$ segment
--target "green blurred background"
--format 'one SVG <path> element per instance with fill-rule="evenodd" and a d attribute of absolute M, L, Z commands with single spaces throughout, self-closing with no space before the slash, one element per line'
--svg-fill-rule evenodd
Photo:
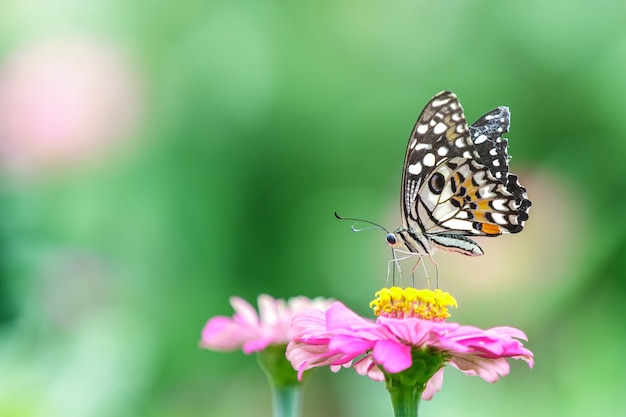
<path fill-rule="evenodd" d="M 520 176 L 534 204 L 524 233 L 479 241 L 487 255 L 473 259 L 454 254 L 437 254 L 442 287 L 456 296 L 460 304 L 452 319 L 484 327 L 511 325 L 526 330 L 537 363 L 533 370 L 515 361 L 511 374 L 494 385 L 447 368 L 443 391 L 421 407 L 423 416 L 556 416 L 623 415 L 624 404 L 625 281 L 626 127 L 623 102 L 626 91 L 626 5 L 610 1 L 552 1 L 500 2 L 475 1 L 183 1 L 25 0 L 0 4 L 0 162 L 3 172 L 0 199 L 0 416 L 271 416 L 269 389 L 253 355 L 204 351 L 197 347 L 203 325 L 211 316 L 232 314 L 227 297 L 236 294 L 254 303 L 260 292 L 283 298 L 298 295 L 335 297 L 364 315 L 374 292 L 385 284 L 388 250 L 381 232 L 350 233 L 350 223 L 333 219 L 333 212 L 370 219 L 395 229 L 399 224 L 399 189 L 403 154 L 411 127 L 426 101 L 443 88 L 457 92 L 470 122 L 498 105 L 511 108 L 510 154 L 512 171 Z M 322 369 L 308 382 L 304 416 L 392 415 L 385 387 L 345 370 L 336 375 Z"/>

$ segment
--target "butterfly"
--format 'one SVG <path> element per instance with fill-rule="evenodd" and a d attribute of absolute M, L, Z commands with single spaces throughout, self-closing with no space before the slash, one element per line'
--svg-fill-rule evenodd
<path fill-rule="evenodd" d="M 480 256 L 484 253 L 480 246 L 467 236 L 496 236 L 507 233 L 520 233 L 529 217 L 530 202 L 524 187 L 520 184 L 517 176 L 509 172 L 508 141 L 501 136 L 509 131 L 510 115 L 508 107 L 499 107 L 486 114 L 468 127 L 461 105 L 455 94 L 449 91 L 442 91 L 432 98 L 422 111 L 410 135 L 404 161 L 401 190 L 401 206 L 402 226 L 393 233 L 388 233 L 386 239 L 396 259 L 396 251 L 408 255 L 431 255 L 437 249 L 473 256 Z"/>

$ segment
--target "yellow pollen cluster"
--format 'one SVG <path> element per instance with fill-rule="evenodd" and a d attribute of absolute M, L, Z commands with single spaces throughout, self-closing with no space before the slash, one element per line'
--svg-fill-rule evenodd
<path fill-rule="evenodd" d="M 403 289 L 399 287 L 392 287 L 382 289 L 375 294 L 376 298 L 369 304 L 375 315 L 380 316 L 397 318 L 414 317 L 426 320 L 439 321 L 443 321 L 450 317 L 448 311 L 448 307 L 457 307 L 457 302 L 448 292 L 444 292 L 439 289 L 433 290 L 422 289 L 420 290 L 409 287 Z"/>

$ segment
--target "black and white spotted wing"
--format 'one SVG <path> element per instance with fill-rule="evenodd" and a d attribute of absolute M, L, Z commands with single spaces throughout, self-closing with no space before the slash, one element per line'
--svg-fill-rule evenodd
<path fill-rule="evenodd" d="M 512 233 L 520 232 L 523 228 L 523 222 L 528 219 L 528 210 L 532 203 L 528 199 L 525 188 L 520 184 L 517 176 L 509 172 L 508 164 L 511 159 L 507 152 L 508 140 L 501 136 L 508 133 L 510 125 L 510 113 L 507 107 L 501 106 L 491 111 L 480 118 L 470 126 L 470 133 L 474 144 L 481 158 L 490 168 L 491 173 L 504 184 L 506 189 L 516 198 L 516 202 L 519 206 L 518 211 L 520 214 L 518 230 L 508 230 Z"/>
<path fill-rule="evenodd" d="M 508 172 L 507 141 L 501 136 L 508 131 L 510 116 L 507 107 L 500 107 L 484 115 L 470 128 L 467 124 L 462 108 L 456 96 L 451 92 L 445 91 L 436 95 L 426 106 L 419 117 L 410 136 L 405 157 L 402 180 L 401 203 L 403 225 L 386 239 L 392 247 L 418 254 L 430 254 L 436 249 L 458 252 L 471 256 L 483 255 L 483 251 L 469 236 L 495 236 L 505 233 L 516 233 L 522 231 L 531 203 L 527 198 L 525 188 L 520 185 L 516 176 Z"/>

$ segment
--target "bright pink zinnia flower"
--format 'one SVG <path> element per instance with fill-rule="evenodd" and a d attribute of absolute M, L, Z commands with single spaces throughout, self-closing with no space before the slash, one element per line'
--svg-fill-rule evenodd
<path fill-rule="evenodd" d="M 291 325 L 294 314 L 305 310 L 314 309 L 325 311 L 332 301 L 321 298 L 310 299 L 302 296 L 287 300 L 275 299 L 268 295 L 259 295 L 258 300 L 259 313 L 246 301 L 238 297 L 231 297 L 230 302 L 235 312 L 232 318 L 224 316 L 213 317 L 207 323 L 202 332 L 201 346 L 208 349 L 225 351 L 229 351 L 241 348 L 247 354 L 263 350 L 270 345 L 285 345 L 291 340 L 295 333 L 295 329 Z"/>
<path fill-rule="evenodd" d="M 430 368 L 423 371 L 425 385 L 422 398 L 428 400 L 441 388 L 443 380 L 443 365 L 448 363 L 469 375 L 477 375 L 491 383 L 508 374 L 510 368 L 505 358 L 522 359 L 533 367 L 533 355 L 518 339 L 526 340 L 525 334 L 520 330 L 509 327 L 498 327 L 486 330 L 443 321 L 448 317 L 447 306 L 456 305 L 456 301 L 448 294 L 440 291 L 392 288 L 377 292 L 378 299 L 372 302 L 375 312 L 381 316 L 375 321 L 362 318 L 339 302 L 335 302 L 326 312 L 311 310 L 295 315 L 294 326 L 299 330 L 287 349 L 287 358 L 300 375 L 306 370 L 315 367 L 330 365 L 334 372 L 342 366 L 347 367 L 352 366 L 360 375 L 368 375 L 372 380 L 381 381 L 387 376 L 412 369 L 416 356 L 420 358 L 419 366 L 433 358 Z"/>

